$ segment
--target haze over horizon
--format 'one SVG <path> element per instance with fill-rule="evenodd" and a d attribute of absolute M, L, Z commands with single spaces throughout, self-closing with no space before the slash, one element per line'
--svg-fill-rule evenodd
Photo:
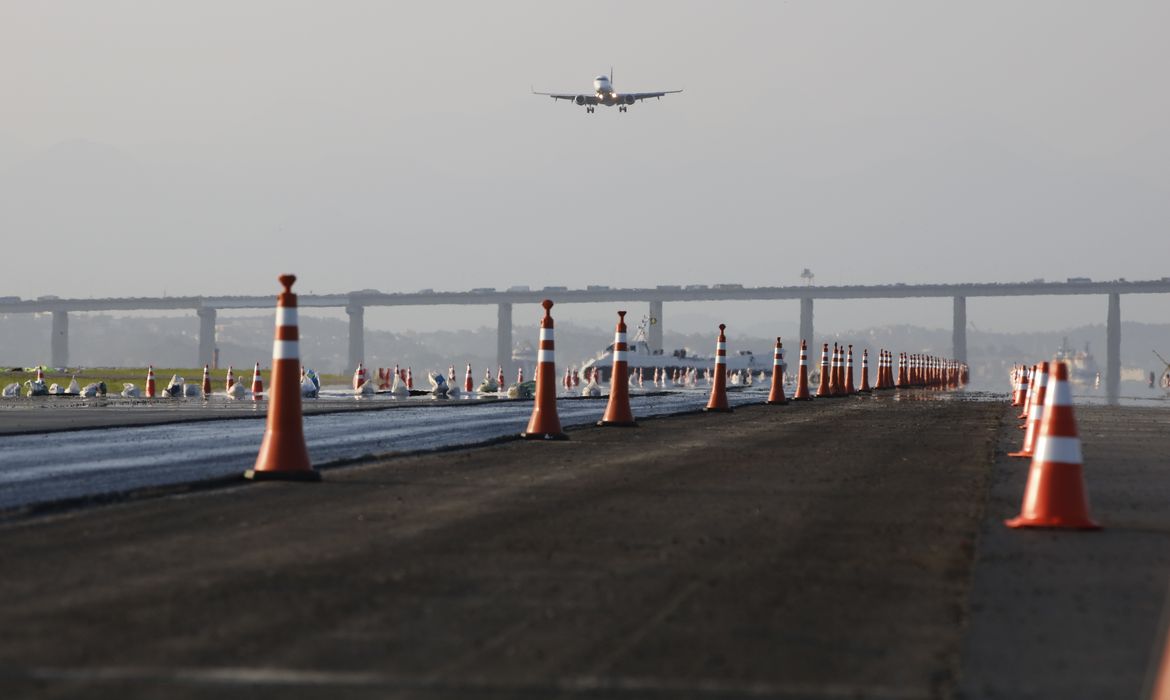
<path fill-rule="evenodd" d="M 1162 87 L 1170 55 L 1170 6 L 1163 2 L 989 2 L 966 6 L 917 1 L 890 3 L 525 3 L 398 6 L 371 2 L 318 3 L 257 1 L 182 6 L 141 2 L 19 4 L 6 8 L 0 28 L 0 84 L 6 108 L 0 127 L 0 228 L 11 251 L 0 295 L 119 296 L 274 293 L 277 272 L 296 271 L 299 291 L 463 289 L 518 285 L 799 284 L 801 269 L 812 268 L 818 284 L 1159 278 L 1170 275 L 1170 94 Z M 968 317 L 980 327 L 1011 331 L 1104 322 L 1104 297 L 969 301 Z M 949 301 L 817 303 L 817 331 L 902 323 L 948 326 Z M 590 92 L 592 78 L 612 68 L 617 90 L 685 89 L 682 94 L 597 113 L 529 94 L 529 89 Z M 369 310 L 368 327 L 493 324 L 494 311 L 447 309 Z M 753 322 L 762 310 L 795 320 L 796 303 L 668 306 L 665 320 L 697 325 L 716 315 L 735 325 Z M 1164 322 L 1165 298 L 1126 296 L 1122 311 L 1125 320 Z M 587 323 L 612 320 L 612 309 L 565 306 L 564 313 Z"/>

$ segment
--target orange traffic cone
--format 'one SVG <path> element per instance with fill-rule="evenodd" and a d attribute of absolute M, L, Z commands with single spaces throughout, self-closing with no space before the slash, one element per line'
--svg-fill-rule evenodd
<path fill-rule="evenodd" d="M 146 380 L 145 395 L 148 398 L 152 398 L 156 397 L 156 382 L 152 364 L 148 368 L 148 372 Z"/>
<path fill-rule="evenodd" d="M 1029 378 L 1029 382 L 1026 389 L 1021 413 L 1017 417 L 1018 419 L 1027 420 L 1030 412 L 1030 407 L 1034 392 L 1037 377 L 1038 365 L 1033 365 L 1031 369 L 1028 373 Z"/>
<path fill-rule="evenodd" d="M 498 371 L 497 380 L 498 390 L 505 393 L 507 389 L 505 381 L 505 377 L 504 372 L 502 366 L 499 366 Z"/>
<path fill-rule="evenodd" d="M 542 302 L 545 313 L 540 325 L 539 347 L 537 365 L 535 373 L 536 389 L 534 409 L 526 430 L 520 437 L 528 439 L 568 439 L 562 430 L 557 411 L 556 400 L 557 394 L 555 361 L 554 322 L 551 316 L 552 301 L 547 299 Z"/>
<path fill-rule="evenodd" d="M 226 376 L 225 381 L 225 390 L 229 392 L 236 382 L 233 371 L 233 367 L 229 365 Z"/>
<path fill-rule="evenodd" d="M 1026 366 L 1020 366 L 1019 370 L 1019 374 L 1016 378 L 1016 390 L 1012 395 L 1012 406 L 1023 406 L 1025 397 L 1027 397 L 1027 370 Z"/>
<path fill-rule="evenodd" d="M 1162 624 L 1162 650 L 1159 656 L 1160 660 L 1158 669 L 1153 677 L 1147 680 L 1148 693 L 1143 692 L 1142 697 L 1151 700 L 1170 700 L 1170 611 L 1164 610 Z"/>
<path fill-rule="evenodd" d="M 202 397 L 206 399 L 210 397 L 212 392 L 211 382 L 209 369 L 209 365 L 205 365 L 203 371 L 201 390 Z"/>
<path fill-rule="evenodd" d="M 792 400 L 797 401 L 808 401 L 813 399 L 809 389 L 807 345 L 806 341 L 802 339 L 800 346 L 799 365 L 796 386 Z"/>
<path fill-rule="evenodd" d="M 601 426 L 616 426 L 630 427 L 637 426 L 630 407 L 628 382 L 623 381 L 611 381 L 609 400 L 603 418 L 597 424 Z M 616 327 L 613 351 L 612 378 L 626 377 L 628 369 L 628 346 L 627 327 L 624 320 L 626 311 L 618 311 L 619 319 Z"/>
<path fill-rule="evenodd" d="M 319 481 L 321 476 L 311 465 L 304 437 L 299 374 L 299 354 L 297 308 L 297 297 L 290 289 L 297 277 L 287 273 L 278 278 L 284 289 L 277 297 L 276 324 L 266 430 L 255 466 L 245 474 L 245 478 L 256 480 L 282 480 Z"/>
<path fill-rule="evenodd" d="M 853 356 L 852 345 L 849 345 L 846 359 L 845 370 L 845 378 L 843 387 L 845 395 L 853 395 L 857 393 L 854 385 L 853 376 Z"/>
<path fill-rule="evenodd" d="M 408 366 L 406 369 L 406 377 L 405 382 L 408 390 L 413 390 L 413 380 L 412 369 Z"/>
<path fill-rule="evenodd" d="M 1020 451 L 1009 453 L 1009 456 L 1029 458 L 1033 457 L 1035 442 L 1040 426 L 1047 394 L 1047 385 L 1049 366 L 1048 362 L 1041 362 L 1037 367 L 1032 385 L 1032 400 L 1030 404 L 1029 413 L 1022 447 Z"/>
<path fill-rule="evenodd" d="M 860 385 L 857 389 L 858 393 L 872 393 L 872 389 L 869 383 L 868 349 L 866 347 L 863 351 L 861 361 L 861 380 Z"/>
<path fill-rule="evenodd" d="M 252 397 L 255 402 L 261 400 L 263 392 L 263 385 L 259 362 L 255 363 L 255 364 L 251 387 Z"/>
<path fill-rule="evenodd" d="M 835 370 L 833 376 L 835 380 L 835 396 L 842 396 L 846 395 L 845 386 L 845 347 L 843 344 L 836 348 L 835 359 Z"/>
<path fill-rule="evenodd" d="M 783 387 L 784 364 L 784 352 L 781 337 L 777 337 L 774 353 L 771 388 L 767 403 L 774 405 L 784 405 L 788 403 Z"/>
<path fill-rule="evenodd" d="M 366 380 L 366 372 L 363 363 L 359 362 L 352 379 L 352 388 L 355 390 L 359 389 Z"/>
<path fill-rule="evenodd" d="M 1099 529 L 1099 525 L 1091 519 L 1083 477 L 1081 446 L 1075 421 L 1068 379 L 1068 365 L 1058 360 L 1054 365 L 1051 387 L 1047 389 L 1039 435 L 1020 514 L 1017 518 L 1005 522 L 1010 527 L 1041 527 L 1083 529 Z"/>
<path fill-rule="evenodd" d="M 473 390 L 472 366 L 469 362 L 467 365 L 464 386 L 464 391 L 470 394 Z"/>
<path fill-rule="evenodd" d="M 823 346 L 820 367 L 820 372 L 817 392 L 816 393 L 816 398 L 824 398 L 831 395 L 830 382 L 830 365 L 828 344 L 824 342 Z"/>
<path fill-rule="evenodd" d="M 841 396 L 841 391 L 839 365 L 839 352 L 837 344 L 835 342 L 830 356 L 829 375 L 829 397 Z"/>
<path fill-rule="evenodd" d="M 720 324 L 716 347 L 714 378 L 712 385 L 712 390 L 709 401 L 703 411 L 712 412 L 731 412 L 732 410 L 728 403 L 726 389 L 727 378 L 726 363 L 726 349 L 725 324 Z"/>

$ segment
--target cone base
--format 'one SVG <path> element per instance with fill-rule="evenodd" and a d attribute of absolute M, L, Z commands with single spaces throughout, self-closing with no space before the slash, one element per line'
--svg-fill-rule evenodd
<path fill-rule="evenodd" d="M 288 481 L 311 482 L 318 482 L 322 481 L 321 472 L 314 470 L 279 471 L 273 470 L 262 470 L 250 469 L 244 473 L 244 478 L 253 481 Z"/>
<path fill-rule="evenodd" d="M 786 398 L 785 400 L 770 400 L 766 401 L 766 405 L 785 405 L 789 402 Z"/>
<path fill-rule="evenodd" d="M 733 413 L 733 409 L 729 407 L 709 407 L 704 407 L 703 412 Z"/>
<path fill-rule="evenodd" d="M 1058 517 L 1036 518 L 1027 518 L 1022 515 L 1016 518 L 1004 521 L 1006 526 L 1015 529 L 1028 528 L 1066 529 L 1089 530 L 1100 530 L 1102 526 L 1088 518 L 1064 518 Z"/>
<path fill-rule="evenodd" d="M 533 433 L 525 432 L 520 434 L 520 438 L 528 440 L 568 440 L 569 438 L 567 434 L 561 433 Z"/>
<path fill-rule="evenodd" d="M 1018 452 L 1007 453 L 1007 457 L 1020 458 L 1026 458 L 1030 459 L 1034 456 L 1033 452 L 1018 451 Z"/>
<path fill-rule="evenodd" d="M 794 396 L 791 400 L 792 401 L 812 401 L 814 397 L 811 396 L 797 397 Z"/>
<path fill-rule="evenodd" d="M 595 425 L 602 427 L 638 427 L 637 421 L 615 421 L 599 420 Z"/>

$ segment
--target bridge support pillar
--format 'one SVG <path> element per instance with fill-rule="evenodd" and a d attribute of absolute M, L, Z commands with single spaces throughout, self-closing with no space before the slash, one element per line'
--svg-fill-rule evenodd
<path fill-rule="evenodd" d="M 499 303 L 498 307 L 497 344 L 497 364 L 504 369 L 505 377 L 515 376 L 511 358 L 513 343 L 512 338 L 512 303 Z"/>
<path fill-rule="evenodd" d="M 197 314 L 200 320 L 198 360 L 196 365 L 212 365 L 214 352 L 216 344 L 215 332 L 217 309 L 208 307 L 197 308 Z"/>
<path fill-rule="evenodd" d="M 356 369 L 359 363 L 364 362 L 364 306 L 351 304 L 346 307 L 349 322 L 348 333 L 348 366 L 347 371 Z"/>
<path fill-rule="evenodd" d="M 67 311 L 59 310 L 52 312 L 52 325 L 50 342 L 51 367 L 68 367 L 68 331 L 69 319 Z"/>
<path fill-rule="evenodd" d="M 814 337 L 813 308 L 813 297 L 801 297 L 800 302 L 800 338 L 794 346 L 798 354 L 799 348 L 799 340 L 804 340 L 807 344 L 810 355 L 811 357 L 815 352 L 816 346 Z"/>
<path fill-rule="evenodd" d="M 1106 374 L 1105 379 L 1107 400 L 1111 404 L 1118 404 L 1120 393 L 1121 345 L 1121 326 L 1120 293 L 1109 293 L 1108 298 L 1106 352 Z"/>
<path fill-rule="evenodd" d="M 663 343 L 663 301 L 651 301 L 649 305 L 649 323 L 647 333 L 647 338 L 648 344 L 651 350 L 656 352 L 664 350 Z"/>
<path fill-rule="evenodd" d="M 952 359 L 959 362 L 967 362 L 967 344 L 966 327 L 967 323 L 966 304 L 966 296 L 955 296 L 953 300 Z"/>

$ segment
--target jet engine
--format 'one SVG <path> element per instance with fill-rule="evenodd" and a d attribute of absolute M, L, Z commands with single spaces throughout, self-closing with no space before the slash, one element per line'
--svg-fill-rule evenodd
<path fill-rule="evenodd" d="M 635 101 L 635 97 L 631 94 L 624 95 L 624 102 L 628 105 L 632 105 Z"/>
<path fill-rule="evenodd" d="M 583 95 L 578 95 L 575 99 L 575 103 L 579 106 L 586 104 L 586 97 Z"/>

